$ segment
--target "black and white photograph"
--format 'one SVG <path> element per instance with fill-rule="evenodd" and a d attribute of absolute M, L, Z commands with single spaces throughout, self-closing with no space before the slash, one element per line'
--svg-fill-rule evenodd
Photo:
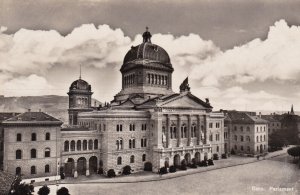
<path fill-rule="evenodd" d="M 300 191 L 300 0 L 0 0 L 0 195 L 221 195 L 298 195 Z"/>

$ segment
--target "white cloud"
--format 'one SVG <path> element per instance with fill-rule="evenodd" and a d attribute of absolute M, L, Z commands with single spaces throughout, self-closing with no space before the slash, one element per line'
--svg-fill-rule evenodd
<path fill-rule="evenodd" d="M 8 96 L 27 96 L 44 95 L 48 95 L 53 94 L 54 90 L 53 92 L 54 87 L 48 83 L 46 79 L 42 77 L 33 74 L 26 77 L 21 77 L 15 78 L 7 82 L 2 86 L 3 88 L 3 93 Z"/>
<path fill-rule="evenodd" d="M 270 27 L 266 40 L 255 39 L 244 45 L 232 48 L 234 49 L 221 52 L 211 58 L 205 60 L 201 65 L 193 67 L 192 78 L 199 80 L 206 85 L 212 80 L 211 85 L 218 86 L 223 79 L 232 78 L 237 83 L 247 83 L 257 81 L 261 82 L 268 79 L 285 80 L 292 80 L 298 79 L 298 75 L 300 72 L 300 60 L 299 56 L 300 44 L 300 28 L 297 26 L 291 26 L 290 28 L 284 20 L 280 20 Z M 211 75 L 213 75 L 213 81 L 211 77 Z"/>

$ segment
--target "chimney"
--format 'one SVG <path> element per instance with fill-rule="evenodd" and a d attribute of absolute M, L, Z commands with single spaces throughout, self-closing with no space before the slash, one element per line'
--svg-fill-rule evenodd
<path fill-rule="evenodd" d="M 209 102 L 209 98 L 205 98 L 207 104 L 211 104 Z"/>

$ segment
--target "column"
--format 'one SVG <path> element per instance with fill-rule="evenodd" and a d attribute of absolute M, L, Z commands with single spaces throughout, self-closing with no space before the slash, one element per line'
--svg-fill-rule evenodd
<path fill-rule="evenodd" d="M 177 145 L 178 147 L 182 147 L 181 136 L 181 118 L 179 114 L 178 116 L 177 131 L 178 133 L 177 134 L 178 138 L 177 136 L 177 142 L 178 140 Z"/>
<path fill-rule="evenodd" d="M 204 139 L 204 144 L 205 144 L 209 143 L 207 141 L 207 115 L 204 115 L 204 122 L 203 120 L 204 124 L 203 127 L 204 125 L 204 136 L 203 141 Z"/>
<path fill-rule="evenodd" d="M 201 137 L 201 129 L 200 124 L 201 126 L 200 119 L 200 115 L 197 115 L 197 120 L 196 131 L 197 141 L 197 145 L 200 145 Z"/>
<path fill-rule="evenodd" d="M 74 158 L 74 178 L 77 178 L 78 177 L 77 166 L 77 160 L 76 162 Z"/>
<path fill-rule="evenodd" d="M 188 130 L 188 140 L 187 145 L 190 146 L 192 145 L 191 138 L 191 115 L 188 115 L 188 128 L 187 126 Z"/>
<path fill-rule="evenodd" d="M 166 130 L 167 144 L 167 148 L 170 148 L 171 147 L 170 140 L 170 118 L 168 114 L 166 117 L 167 118 L 166 123 Z"/>
<path fill-rule="evenodd" d="M 89 166 L 89 159 L 87 159 L 86 162 L 86 176 L 89 176 L 90 175 Z"/>

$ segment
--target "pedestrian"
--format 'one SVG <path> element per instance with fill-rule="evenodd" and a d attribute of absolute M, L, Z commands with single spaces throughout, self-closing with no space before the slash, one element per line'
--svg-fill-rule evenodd
<path fill-rule="evenodd" d="M 257 159 L 258 161 L 260 156 L 258 155 L 257 155 Z"/>

